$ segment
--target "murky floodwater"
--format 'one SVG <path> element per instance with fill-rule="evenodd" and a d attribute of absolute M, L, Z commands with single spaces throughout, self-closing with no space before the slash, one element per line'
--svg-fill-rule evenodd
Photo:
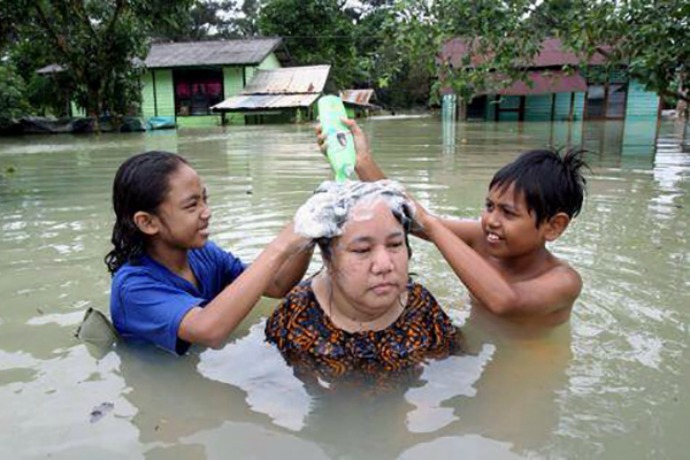
<path fill-rule="evenodd" d="M 591 150 L 588 200 L 581 215 L 552 249 L 579 269 L 586 283 L 569 324 L 543 336 L 515 330 L 468 309 L 464 291 L 432 245 L 415 240 L 411 268 L 465 330 L 469 354 L 429 364 L 413 387 L 376 398 L 328 396 L 304 387 L 283 363 L 278 353 L 263 343 L 262 322 L 276 302 L 264 299 L 222 350 L 193 349 L 190 355 L 179 359 L 157 350 L 123 346 L 104 352 L 79 342 L 72 335 L 87 306 L 107 311 L 109 280 L 102 259 L 107 250 L 111 224 L 110 185 L 117 166 L 128 156 L 148 149 L 166 149 L 187 156 L 204 178 L 211 194 L 213 239 L 250 262 L 328 173 L 308 126 L 270 126 L 93 137 L 50 136 L 0 139 L 0 458 L 376 458 L 431 458 L 468 455 L 483 458 L 686 458 L 690 442 L 686 432 L 690 417 L 689 289 L 690 149 L 682 142 L 682 125 L 663 123 L 655 140 L 655 125 L 611 123 L 561 124 L 463 124 L 445 127 L 432 118 L 365 121 L 376 155 L 390 176 L 403 181 L 421 201 L 438 213 L 468 217 L 479 215 L 488 181 L 495 170 L 522 150 L 550 143 L 584 142 Z"/>

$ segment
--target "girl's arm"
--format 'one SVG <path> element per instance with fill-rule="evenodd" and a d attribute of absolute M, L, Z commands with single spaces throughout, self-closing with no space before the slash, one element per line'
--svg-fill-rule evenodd
<path fill-rule="evenodd" d="M 302 279 L 308 268 L 313 252 L 313 243 L 306 248 L 291 256 L 280 268 L 273 278 L 267 289 L 264 291 L 264 295 L 273 298 L 282 298 Z"/>
<path fill-rule="evenodd" d="M 190 343 L 196 343 L 216 348 L 222 346 L 228 336 L 248 314 L 274 280 L 274 276 L 286 263 L 293 255 L 297 259 L 301 258 L 297 253 L 309 244 L 305 239 L 295 234 L 293 230 L 293 224 L 289 223 L 281 232 L 259 255 L 251 265 L 236 279 L 203 308 L 199 307 L 192 308 L 184 317 L 178 329 L 178 338 Z"/>

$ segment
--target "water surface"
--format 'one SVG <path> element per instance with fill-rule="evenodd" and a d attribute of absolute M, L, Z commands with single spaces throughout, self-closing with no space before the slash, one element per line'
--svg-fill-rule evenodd
<path fill-rule="evenodd" d="M 582 213 L 551 249 L 581 271 L 585 285 L 569 324 L 539 335 L 509 327 L 468 308 L 465 291 L 430 243 L 414 241 L 411 268 L 467 334 L 467 354 L 427 365 L 415 385 L 376 398 L 330 395 L 305 388 L 271 347 L 263 342 L 262 322 L 276 303 L 265 298 L 220 351 L 197 348 L 181 359 L 154 349 L 123 346 L 104 351 L 81 343 L 72 335 L 87 307 L 107 310 L 109 279 L 102 258 L 108 250 L 111 225 L 110 189 L 115 169 L 129 155 L 152 149 L 170 150 L 188 157 L 207 183 L 213 214 L 213 240 L 250 262 L 329 172 L 314 144 L 310 126 L 262 126 L 98 136 L 30 136 L 0 140 L 0 407 L 0 457 L 5 458 L 245 458 L 429 458 L 464 455 L 486 458 L 685 458 L 690 444 L 686 434 L 690 416 L 689 296 L 690 155 L 681 124 L 654 125 L 613 123 L 470 123 L 444 126 L 434 118 L 364 121 L 375 154 L 390 177 L 403 181 L 421 202 L 437 213 L 461 217 L 478 217 L 492 173 L 523 150 L 550 144 L 583 143 L 590 151 L 589 193 Z M 321 265 L 316 257 L 309 271 L 314 272 Z"/>

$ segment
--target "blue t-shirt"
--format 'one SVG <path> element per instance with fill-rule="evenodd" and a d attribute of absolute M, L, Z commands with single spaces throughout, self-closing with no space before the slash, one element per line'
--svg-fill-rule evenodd
<path fill-rule="evenodd" d="M 213 242 L 207 242 L 202 248 L 190 250 L 188 254 L 189 264 L 199 285 L 198 289 L 194 284 L 174 273 L 148 256 L 143 256 L 136 265 L 125 263 L 115 274 L 112 281 L 110 309 L 114 326 L 122 336 L 146 340 L 175 353 L 184 354 L 191 345 L 177 337 L 182 318 L 194 307 L 203 307 L 239 276 L 246 267 L 240 259 L 220 249 Z"/>

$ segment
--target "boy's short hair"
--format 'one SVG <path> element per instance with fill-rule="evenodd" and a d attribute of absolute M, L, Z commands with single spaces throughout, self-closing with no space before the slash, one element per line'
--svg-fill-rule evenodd
<path fill-rule="evenodd" d="M 514 184 L 514 193 L 523 193 L 529 212 L 535 214 L 537 227 L 542 223 L 560 212 L 564 212 L 571 218 L 578 215 L 581 209 L 585 191 L 586 181 L 581 172 L 582 167 L 588 167 L 583 159 L 584 149 L 569 149 L 562 156 L 559 150 L 553 149 L 541 149 L 528 151 L 520 155 L 517 159 L 501 168 L 494 176 L 489 185 L 490 190 L 496 187 L 504 190 Z"/>

